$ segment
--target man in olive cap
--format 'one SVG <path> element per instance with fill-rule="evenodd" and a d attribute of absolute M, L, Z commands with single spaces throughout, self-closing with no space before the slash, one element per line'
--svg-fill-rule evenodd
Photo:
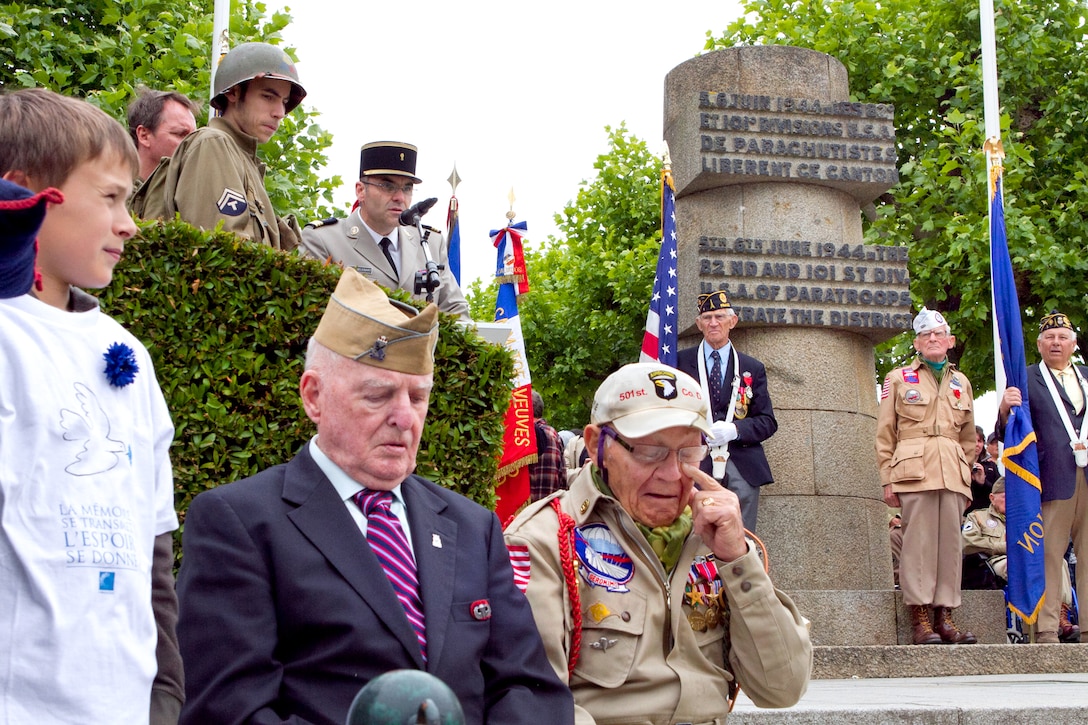
<path fill-rule="evenodd" d="M 1088 491 L 1084 470 L 1088 463 L 1088 417 L 1085 413 L 1087 367 L 1072 364 L 1072 356 L 1077 347 L 1077 336 L 1069 317 L 1056 310 L 1042 318 L 1036 346 L 1043 362 L 1027 367 L 1027 401 L 1036 438 L 1041 482 L 1041 511 L 1044 529 L 1045 597 L 1038 619 L 1036 643 L 1055 643 L 1059 641 L 1060 592 L 1062 567 L 1066 566 L 1064 555 L 1071 538 L 1078 561 L 1088 562 Z M 997 433 L 1002 439 L 1011 408 L 1023 404 L 1022 390 L 1010 386 L 1004 393 L 998 410 Z M 1087 612 L 1088 576 L 1077 576 L 1078 603 L 1081 612 Z"/>
<path fill-rule="evenodd" d="M 699 296 L 696 324 L 703 336 L 701 345 L 678 352 L 677 367 L 700 382 L 704 395 L 710 402 L 711 432 L 708 438 L 711 454 L 701 467 L 739 497 L 745 528 L 755 533 L 761 487 L 774 482 L 762 443 L 776 433 L 778 427 L 768 389 L 766 369 L 762 362 L 737 350 L 730 340 L 730 332 L 737 325 L 738 317 L 723 290 Z"/>
<path fill-rule="evenodd" d="M 267 43 L 244 43 L 233 48 L 220 62 L 215 74 L 212 106 L 222 114 L 210 120 L 207 126 L 188 135 L 176 149 L 169 163 L 156 169 L 144 184 L 153 189 L 161 183 L 163 194 L 148 195 L 143 201 L 143 218 L 173 219 L 176 212 L 186 222 L 205 229 L 214 229 L 220 222 L 225 230 L 284 251 L 297 247 L 301 232 L 293 216 L 278 218 L 264 187 L 265 164 L 257 158 L 257 146 L 269 142 L 286 115 L 296 108 L 306 95 L 293 61 L 283 50 Z M 160 181 L 156 177 L 160 172 L 166 176 Z"/>
<path fill-rule="evenodd" d="M 876 449 L 884 500 L 889 507 L 902 509 L 902 546 L 898 578 L 905 605 L 910 609 L 913 644 L 974 644 L 978 639 L 969 631 L 959 631 L 950 612 L 961 605 L 962 544 L 960 530 L 964 511 L 971 500 L 969 461 L 974 460 L 976 437 L 974 425 L 972 388 L 968 379 L 948 359 L 948 352 L 956 342 L 942 313 L 923 307 L 914 320 L 914 346 L 919 355 L 909 365 L 889 371 L 884 382 L 877 424 Z"/>
<path fill-rule="evenodd" d="M 355 185 L 357 206 L 346 219 L 332 218 L 307 224 L 302 233 L 301 253 L 305 256 L 354 268 L 371 280 L 392 289 L 403 289 L 418 299 L 425 299 L 426 289 L 416 290 L 416 273 L 425 268 L 427 260 L 422 245 L 419 227 L 401 222 L 401 215 L 412 207 L 416 185 L 422 182 L 416 174 L 418 147 L 408 143 L 382 141 L 365 144 L 361 149 L 359 179 Z M 468 304 L 448 264 L 448 245 L 442 234 L 431 227 L 422 225 L 432 260 L 438 267 L 438 287 L 433 292 L 433 300 L 441 310 L 469 321 Z"/>
<path fill-rule="evenodd" d="M 572 696 L 550 669 L 527 602 L 515 586 L 498 519 L 491 511 L 412 473 L 432 387 L 438 311 L 433 304 L 421 311 L 391 300 L 375 285 L 351 268 L 345 270 L 311 341 L 299 389 L 303 406 L 318 432 L 288 463 L 198 495 L 188 510 L 178 591 L 180 603 L 179 638 L 186 667 L 187 700 L 181 723 L 274 722 L 343 723 L 358 689 L 380 674 L 397 669 L 422 669 L 447 683 L 459 698 L 469 723 L 561 723 L 573 720 Z"/>

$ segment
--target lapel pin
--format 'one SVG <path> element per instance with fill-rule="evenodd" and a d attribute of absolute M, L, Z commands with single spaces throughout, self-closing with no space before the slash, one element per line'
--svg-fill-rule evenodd
<path fill-rule="evenodd" d="M 432 546 L 435 548 L 442 549 L 442 542 L 440 536 L 436 533 L 432 533 Z"/>
<path fill-rule="evenodd" d="M 470 605 L 472 618 L 478 621 L 484 621 L 491 618 L 492 611 L 488 600 L 484 599 L 485 600 L 477 600 Z"/>

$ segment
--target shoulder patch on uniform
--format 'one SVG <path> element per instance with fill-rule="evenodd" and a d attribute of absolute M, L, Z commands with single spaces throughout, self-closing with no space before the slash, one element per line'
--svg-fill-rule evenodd
<path fill-rule="evenodd" d="M 325 226 L 338 224 L 339 219 L 335 217 L 331 217 L 326 219 L 312 221 L 306 224 L 304 228 L 319 228 Z"/>
<path fill-rule="evenodd" d="M 216 204 L 219 211 L 226 216 L 238 216 L 246 212 L 248 205 L 244 195 L 230 188 L 225 188 Z"/>

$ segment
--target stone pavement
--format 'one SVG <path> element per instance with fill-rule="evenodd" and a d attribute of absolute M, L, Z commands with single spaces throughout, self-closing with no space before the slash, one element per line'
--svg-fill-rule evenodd
<path fill-rule="evenodd" d="M 969 676 L 812 680 L 806 693 L 795 707 L 780 710 L 758 709 L 742 692 L 728 721 L 729 725 L 904 725 L 908 724 L 945 725 L 1050 725 L 1070 723 L 1088 723 L 1088 673 L 1063 674 L 1017 674 Z"/>

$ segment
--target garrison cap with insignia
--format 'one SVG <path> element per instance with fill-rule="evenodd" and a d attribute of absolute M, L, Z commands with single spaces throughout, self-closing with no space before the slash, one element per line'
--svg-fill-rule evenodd
<path fill-rule="evenodd" d="M 700 294 L 697 299 L 699 312 L 703 313 L 715 310 L 724 309 L 732 309 L 725 292 L 720 290 L 715 292 L 704 294 Z"/>
<path fill-rule="evenodd" d="M 1068 317 L 1064 314 L 1053 309 L 1050 313 L 1042 318 L 1039 329 L 1040 333 L 1050 329 L 1067 329 L 1075 331 Z"/>
<path fill-rule="evenodd" d="M 434 352 L 438 337 L 437 305 L 430 303 L 421 312 L 407 304 L 388 298 L 384 291 L 353 268 L 345 269 L 314 334 L 316 342 L 339 354 L 368 365 L 410 374 L 425 375 L 433 372 Z"/>
<path fill-rule="evenodd" d="M 913 329 L 917 335 L 944 327 L 948 327 L 948 323 L 940 312 L 928 309 L 924 306 L 915 317 L 913 321 Z"/>
<path fill-rule="evenodd" d="M 382 141 L 365 144 L 361 149 L 360 168 L 360 177 L 382 175 L 407 177 L 417 184 L 422 182 L 415 174 L 418 147 L 407 143 Z"/>

